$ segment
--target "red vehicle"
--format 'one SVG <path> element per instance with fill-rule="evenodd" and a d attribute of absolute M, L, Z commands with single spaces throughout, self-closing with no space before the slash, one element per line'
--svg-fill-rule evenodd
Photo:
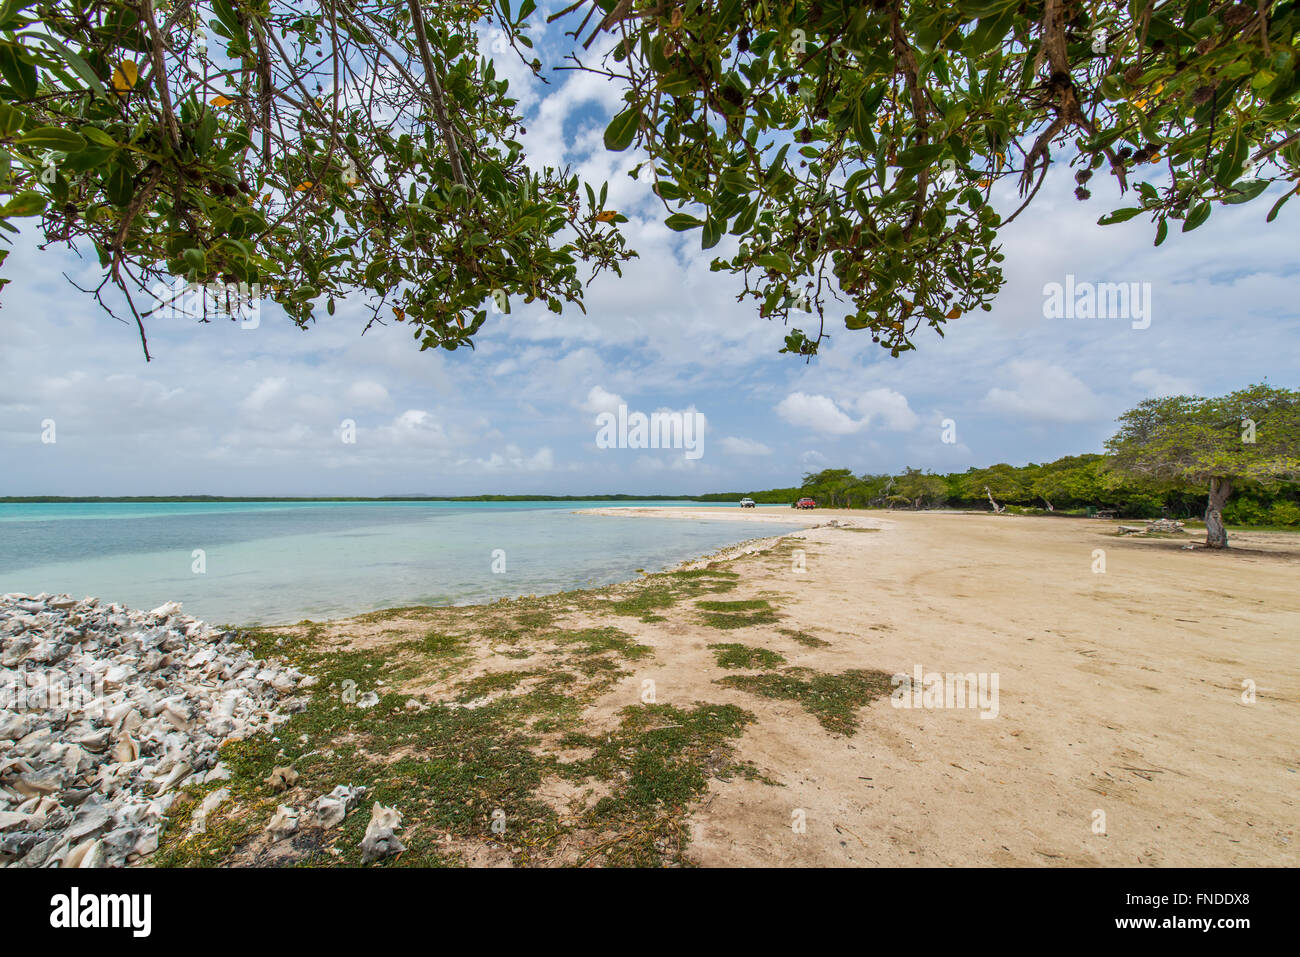
<path fill-rule="evenodd" d="M 814 499 L 807 497 L 799 499 L 793 507 L 801 509 L 812 509 L 816 507 L 816 503 Z"/>

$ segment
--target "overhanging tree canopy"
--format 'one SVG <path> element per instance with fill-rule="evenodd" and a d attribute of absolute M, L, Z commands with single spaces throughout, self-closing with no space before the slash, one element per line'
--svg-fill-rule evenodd
<path fill-rule="evenodd" d="M 570 27 L 574 65 L 625 85 L 627 105 L 605 131 L 608 149 L 644 146 L 669 227 L 699 231 L 705 250 L 734 234 L 740 250 L 713 267 L 737 274 L 762 315 L 794 322 L 806 310 L 817 330 L 791 329 L 785 349 L 812 355 L 831 323 L 868 331 L 892 355 L 914 348 L 914 335 L 990 305 L 1003 282 L 997 232 L 1031 206 L 1054 153 L 1072 156 L 1079 200 L 1087 201 L 1097 172 L 1113 180 L 1127 197 L 1101 223 L 1148 215 L 1162 244 L 1174 223 L 1186 232 L 1205 223 L 1215 204 L 1250 202 L 1276 181 L 1287 185 L 1267 215 L 1272 218 L 1300 180 L 1299 15 L 1295 2 L 966 0 L 945 4 L 844 0 L 579 0 L 554 16 Z M 6 1 L 0 11 L 0 141 L 9 155 L 0 220 L 40 214 L 46 240 L 91 241 L 114 282 L 158 274 L 260 280 L 300 324 L 311 319 L 313 304 L 363 289 L 413 323 L 422 346 L 471 344 L 493 294 L 544 300 L 553 310 L 582 299 L 577 262 L 613 269 L 629 254 L 616 230 L 621 217 L 564 171 L 530 172 L 518 140 L 514 101 L 477 43 L 489 27 L 504 32 L 503 56 L 527 50 L 535 0 L 462 3 L 230 0 L 92 0 Z M 993 186 L 1008 177 L 1020 187 L 1011 208 L 994 208 Z M 204 24 L 219 48 L 208 60 L 198 47 Z"/>
<path fill-rule="evenodd" d="M 476 48 L 485 14 L 509 31 L 518 56 L 530 42 L 504 6 L 495 12 L 454 4 L 357 0 L 297 3 L 178 0 L 155 9 L 153 0 L 101 0 L 40 3 L 8 0 L 0 11 L 0 135 L 5 149 L 1 221 L 39 213 L 45 240 L 92 245 L 109 281 L 129 294 L 175 275 L 196 283 L 256 283 L 300 325 L 308 324 L 318 303 L 332 313 L 337 299 L 358 290 L 371 295 L 374 315 L 409 323 L 422 347 L 468 345 L 493 306 L 506 312 L 511 301 L 543 301 L 557 313 L 565 301 L 581 304 L 584 285 L 578 263 L 617 270 L 629 254 L 602 197 L 564 169 L 530 169 L 517 139 L 521 122 L 506 84 Z"/>

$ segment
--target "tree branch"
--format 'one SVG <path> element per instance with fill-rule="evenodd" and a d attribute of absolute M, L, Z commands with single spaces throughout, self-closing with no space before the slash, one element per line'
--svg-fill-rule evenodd
<path fill-rule="evenodd" d="M 407 0 L 407 5 L 412 17 L 417 43 L 425 71 L 427 83 L 432 96 L 434 111 L 448 151 L 454 179 L 461 185 L 470 188 L 463 169 L 461 156 L 453 127 L 450 120 L 426 35 L 424 19 L 418 0 Z"/>

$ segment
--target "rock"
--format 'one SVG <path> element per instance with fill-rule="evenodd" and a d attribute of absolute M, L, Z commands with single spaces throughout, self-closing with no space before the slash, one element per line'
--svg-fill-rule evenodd
<path fill-rule="evenodd" d="M 379 703 L 379 697 L 377 693 L 373 691 L 369 691 L 362 695 L 356 703 L 358 708 L 365 709 L 373 707 Z"/>
<path fill-rule="evenodd" d="M 405 850 L 405 846 L 395 835 L 395 830 L 400 827 L 401 819 L 400 813 L 394 809 L 385 807 L 376 802 L 373 806 L 371 819 L 360 846 L 362 850 L 362 863 L 365 864 L 397 854 Z"/>

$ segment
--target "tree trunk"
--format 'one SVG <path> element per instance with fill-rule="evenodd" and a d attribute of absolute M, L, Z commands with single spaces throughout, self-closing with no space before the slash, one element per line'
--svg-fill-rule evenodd
<path fill-rule="evenodd" d="M 1227 537 L 1222 518 L 1222 508 L 1232 491 L 1231 480 L 1219 478 L 1211 478 L 1205 521 L 1207 534 L 1205 543 L 1207 548 L 1228 548 Z"/>

